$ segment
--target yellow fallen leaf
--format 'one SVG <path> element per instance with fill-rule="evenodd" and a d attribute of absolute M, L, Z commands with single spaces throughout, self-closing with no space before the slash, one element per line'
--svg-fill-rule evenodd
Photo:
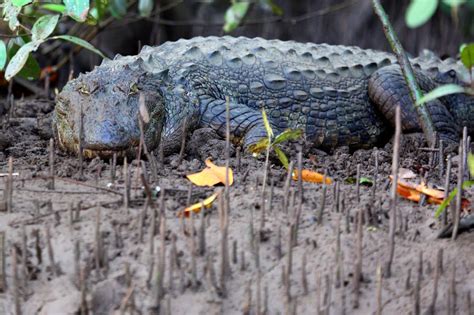
<path fill-rule="evenodd" d="M 179 213 L 178 215 L 182 215 L 183 214 L 187 217 L 189 216 L 191 211 L 195 213 L 199 213 L 201 210 L 202 205 L 206 208 L 210 208 L 212 205 L 217 196 L 217 193 L 214 193 L 214 194 L 210 196 L 201 202 L 197 203 L 194 204 L 184 209 L 184 211 Z"/>
<path fill-rule="evenodd" d="M 319 183 L 323 183 L 324 177 L 324 175 L 320 173 L 314 171 L 303 169 L 301 172 L 302 176 L 302 180 L 306 182 Z M 298 171 L 294 171 L 292 177 L 294 180 L 298 180 Z M 326 176 L 325 183 L 327 184 L 331 184 L 332 182 L 331 178 L 327 177 Z"/>
<path fill-rule="evenodd" d="M 212 170 L 221 181 L 224 185 L 226 181 L 226 169 L 225 165 L 224 167 L 217 166 L 214 164 L 208 159 L 205 162 L 206 166 Z M 229 182 L 229 186 L 233 184 L 233 172 L 231 168 L 229 168 L 229 172 L 228 176 L 229 176 L 228 180 Z"/>
<path fill-rule="evenodd" d="M 207 167 L 200 172 L 192 174 L 188 174 L 187 177 L 191 182 L 198 186 L 213 186 L 219 183 L 225 184 L 226 174 L 226 168 L 221 166 L 217 166 L 208 159 L 205 162 Z M 233 171 L 229 167 L 229 186 L 233 184 Z"/>
<path fill-rule="evenodd" d="M 220 178 L 209 168 L 206 168 L 200 172 L 192 174 L 188 174 L 186 177 L 193 183 L 198 186 L 213 186 L 221 182 Z"/>

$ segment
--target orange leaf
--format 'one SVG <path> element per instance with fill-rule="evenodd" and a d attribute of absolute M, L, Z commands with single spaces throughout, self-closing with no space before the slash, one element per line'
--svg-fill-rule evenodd
<path fill-rule="evenodd" d="M 401 180 L 399 180 L 397 186 L 397 191 L 400 196 L 404 198 L 415 202 L 419 202 L 423 194 L 427 196 L 427 202 L 433 204 L 441 204 L 444 200 L 444 193 L 443 191 L 427 187 L 425 183 L 417 184 L 412 183 Z M 463 198 L 462 203 L 462 208 L 468 207 L 470 203 L 467 199 Z M 389 177 L 392 179 L 392 176 Z"/>
<path fill-rule="evenodd" d="M 314 171 L 303 169 L 301 172 L 302 176 L 302 180 L 306 182 L 319 183 L 323 183 L 324 177 L 324 175 L 320 173 Z M 294 180 L 298 180 L 298 171 L 294 171 L 292 177 Z M 332 182 L 331 178 L 327 177 L 326 176 L 325 182 L 326 180 L 326 184 L 331 184 Z"/>
<path fill-rule="evenodd" d="M 405 187 L 401 185 L 397 185 L 397 192 L 398 192 L 400 196 L 404 197 L 404 198 L 415 202 L 419 202 L 421 200 L 422 192 L 408 188 Z M 441 204 L 443 201 L 443 199 L 438 198 L 427 195 L 427 202 L 433 204 Z"/>
<path fill-rule="evenodd" d="M 219 183 L 225 184 L 226 174 L 226 167 L 216 166 L 209 159 L 205 161 L 207 167 L 200 172 L 192 174 L 187 175 L 187 178 L 193 183 L 198 186 L 213 186 Z M 233 171 L 229 167 L 229 186 L 233 184 Z"/>
<path fill-rule="evenodd" d="M 438 199 L 443 199 L 444 197 L 444 191 L 439 190 L 432 188 L 427 187 L 425 183 L 421 183 L 421 184 L 417 186 L 416 190 L 428 196 Z"/>
<path fill-rule="evenodd" d="M 403 186 L 399 184 L 398 186 L 397 184 L 397 190 L 398 194 L 404 198 L 412 201 L 419 202 L 419 201 L 421 197 L 421 193 L 417 191 Z"/>
<path fill-rule="evenodd" d="M 210 208 L 215 199 L 216 199 L 217 195 L 215 192 L 214 194 L 210 196 L 201 202 L 197 203 L 194 204 L 184 209 L 184 211 L 179 213 L 179 215 L 180 215 L 184 214 L 187 218 L 189 216 L 191 211 L 195 213 L 199 213 L 201 210 L 202 205 L 207 208 Z"/>
<path fill-rule="evenodd" d="M 417 184 L 413 183 L 399 179 L 397 184 L 399 184 L 396 186 L 401 186 L 407 189 L 413 190 L 419 192 L 436 199 L 441 199 L 441 201 L 444 197 L 444 191 L 443 191 L 436 189 L 427 187 L 425 183 L 421 182 L 423 183 Z M 393 180 L 393 178 L 390 174 L 390 179 Z"/>

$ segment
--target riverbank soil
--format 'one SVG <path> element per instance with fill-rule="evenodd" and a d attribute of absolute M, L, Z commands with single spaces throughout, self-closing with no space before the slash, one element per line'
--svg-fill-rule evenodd
<path fill-rule="evenodd" d="M 235 148 L 231 150 L 230 166 L 234 172 L 234 183 L 229 190 L 229 208 L 226 225 L 225 215 L 219 214 L 218 199 L 202 214 L 197 214 L 191 218 L 179 218 L 178 213 L 190 203 L 195 203 L 223 189 L 192 186 L 184 175 L 203 170 L 205 158 L 210 157 L 216 165 L 225 166 L 225 141 L 205 138 L 206 130 L 199 130 L 189 140 L 181 163 L 178 155 L 169 156 L 157 164 L 156 174 L 152 174 L 149 161 L 127 163 L 130 174 L 130 196 L 124 205 L 124 163 L 118 160 L 114 179 L 110 161 L 84 160 L 81 179 L 79 158 L 54 149 L 54 190 L 51 181 L 48 145 L 52 134 L 47 114 L 53 109 L 53 102 L 39 99 L 18 100 L 0 138 L 0 247 L 0 314 L 14 314 L 17 307 L 24 314 L 137 314 L 314 314 L 321 314 L 373 314 L 380 308 L 383 314 L 425 314 L 444 313 L 473 314 L 474 306 L 471 297 L 474 287 L 474 232 L 461 233 L 457 239 L 436 239 L 442 225 L 434 216 L 436 206 L 399 199 L 397 210 L 395 245 L 390 277 L 378 276 L 378 265 L 385 272 L 390 252 L 390 180 L 392 153 L 391 141 L 379 149 L 349 151 L 342 147 L 329 154 L 320 151 L 304 152 L 303 167 L 328 174 L 339 185 L 327 185 L 303 183 L 302 204 L 297 180 L 286 186 L 287 171 L 272 158 L 263 199 L 264 159 L 244 154 L 238 160 Z M 424 146 L 421 135 L 403 135 L 400 166 L 428 179 L 429 184 L 443 186 L 444 179 L 438 178 L 439 167 L 427 151 L 419 150 Z M 13 178 L 10 213 L 6 211 L 8 162 L 10 156 L 13 162 Z M 146 180 L 153 194 L 153 200 L 148 203 L 139 172 L 139 164 L 145 165 Z M 355 181 L 357 166 L 368 184 L 372 184 L 377 173 L 376 187 L 361 185 L 358 194 Z M 454 187 L 459 158 L 454 156 L 451 180 Z M 472 193 L 468 190 L 464 196 L 470 201 Z M 358 230 L 359 214 L 364 224 Z M 287 152 L 297 152 L 290 144 Z M 380 166 L 375 171 L 375 156 Z M 296 161 L 296 153 L 291 153 L 291 159 Z"/>

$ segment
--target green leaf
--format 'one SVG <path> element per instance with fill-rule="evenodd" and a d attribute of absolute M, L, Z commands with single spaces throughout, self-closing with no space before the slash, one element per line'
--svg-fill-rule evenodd
<path fill-rule="evenodd" d="M 32 30 L 32 40 L 34 41 L 41 40 L 45 40 L 54 30 L 59 20 L 60 15 L 45 15 L 41 17 L 34 23 Z"/>
<path fill-rule="evenodd" d="M 461 60 L 464 65 L 467 69 L 472 69 L 474 66 L 474 43 L 471 43 L 464 46 L 461 52 Z"/>
<path fill-rule="evenodd" d="M 447 84 L 438 87 L 426 94 L 420 99 L 417 101 L 417 105 L 419 105 L 439 98 L 450 94 L 461 93 L 467 93 L 466 89 L 464 87 L 454 84 Z"/>
<path fill-rule="evenodd" d="M 54 12 L 63 14 L 64 13 L 66 8 L 65 5 L 61 4 L 56 4 L 51 3 L 47 4 L 41 5 L 41 8 Z"/>
<path fill-rule="evenodd" d="M 362 177 L 359 179 L 359 183 L 360 185 L 369 186 L 373 186 L 373 182 L 370 178 L 366 177 Z M 357 180 L 356 177 L 349 177 L 345 179 L 344 182 L 348 184 L 356 184 Z"/>
<path fill-rule="evenodd" d="M 405 16 L 405 20 L 408 27 L 413 28 L 419 27 L 429 20 L 434 14 L 438 6 L 438 0 L 412 0 L 406 12 Z"/>
<path fill-rule="evenodd" d="M 22 7 L 32 2 L 32 0 L 12 0 L 11 2 L 16 6 L 21 8 Z"/>
<path fill-rule="evenodd" d="M 451 7 L 457 7 L 465 3 L 467 1 L 465 0 L 442 0 L 443 3 Z"/>
<path fill-rule="evenodd" d="M 12 77 L 16 75 L 24 67 L 31 52 L 36 50 L 40 43 L 36 42 L 29 42 L 21 47 L 14 55 L 11 59 L 5 71 L 5 79 L 9 81 Z"/>
<path fill-rule="evenodd" d="M 271 139 L 273 138 L 274 134 L 269 122 L 269 121 L 264 108 L 262 108 L 262 116 L 265 129 L 267 133 L 268 138 Z"/>
<path fill-rule="evenodd" d="M 450 203 L 457 193 L 457 188 L 455 188 L 449 195 L 439 206 L 435 213 L 435 218 L 439 218 L 439 217 L 445 210 L 445 209 Z"/>
<path fill-rule="evenodd" d="M 2 71 L 3 70 L 6 63 L 7 57 L 7 49 L 5 44 L 3 40 L 0 40 L 0 71 Z"/>
<path fill-rule="evenodd" d="M 39 64 L 35 58 L 30 53 L 26 62 L 22 69 L 15 75 L 18 77 L 25 78 L 23 79 L 31 80 L 39 78 L 41 71 Z M 21 37 L 20 37 L 10 40 L 7 46 L 8 56 L 7 60 L 12 60 L 13 56 L 17 53 L 21 46 L 23 46 L 25 43 Z"/>
<path fill-rule="evenodd" d="M 110 2 L 109 0 L 96 0 L 95 3 L 97 11 L 97 16 L 98 20 L 101 20 L 106 14 L 106 12 Z"/>
<path fill-rule="evenodd" d="M 344 183 L 349 184 L 355 184 L 356 182 L 356 177 L 347 177 L 346 179 L 345 177 Z"/>
<path fill-rule="evenodd" d="M 277 144 L 281 143 L 285 141 L 292 140 L 296 140 L 300 138 L 303 134 L 303 130 L 301 129 L 287 129 L 275 137 L 273 144 Z"/>
<path fill-rule="evenodd" d="M 98 11 L 96 7 L 89 9 L 89 13 L 86 20 L 86 23 L 90 25 L 97 25 L 99 19 L 99 15 Z"/>
<path fill-rule="evenodd" d="M 282 14 L 283 16 L 283 9 L 279 6 L 276 4 L 275 4 L 273 0 L 260 0 L 259 2 L 261 7 L 266 10 L 268 10 L 272 12 L 273 14 L 281 16 Z"/>
<path fill-rule="evenodd" d="M 20 24 L 18 20 L 18 15 L 21 11 L 21 7 L 20 7 L 13 5 L 11 1 L 6 1 L 4 5 L 3 12 L 3 17 L 4 21 L 7 21 L 9 26 L 10 30 L 14 31 L 18 28 Z"/>
<path fill-rule="evenodd" d="M 273 147 L 276 153 L 278 158 L 282 164 L 287 170 L 289 166 L 289 161 L 286 155 L 285 154 L 279 147 L 275 146 Z"/>
<path fill-rule="evenodd" d="M 471 176 L 474 177 L 474 156 L 470 151 L 468 154 L 467 162 L 469 170 Z"/>
<path fill-rule="evenodd" d="M 10 59 L 13 55 L 19 48 L 20 47 L 26 43 L 22 37 L 21 36 L 19 37 L 11 38 L 8 43 L 7 46 L 8 56 Z M 15 49 L 16 47 L 16 51 Z"/>
<path fill-rule="evenodd" d="M 259 154 L 265 150 L 266 150 L 269 145 L 269 139 L 267 138 L 262 138 L 256 143 L 249 146 L 249 152 L 256 154 Z"/>
<path fill-rule="evenodd" d="M 236 29 L 242 21 L 243 19 L 246 15 L 248 11 L 250 4 L 249 2 L 234 2 L 227 10 L 224 17 L 225 23 L 223 28 L 224 32 L 230 32 Z"/>
<path fill-rule="evenodd" d="M 359 181 L 359 184 L 362 185 L 369 186 L 373 186 L 373 180 L 367 177 L 361 177 Z"/>
<path fill-rule="evenodd" d="M 446 207 L 447 207 L 457 194 L 458 193 L 458 189 L 456 188 L 454 188 L 449 195 L 448 198 L 443 201 L 438 208 L 435 213 L 435 218 L 439 218 L 440 215 L 444 212 Z M 462 189 L 465 189 L 470 187 L 474 185 L 474 180 L 469 180 L 471 181 L 464 181 L 462 185 Z"/>
<path fill-rule="evenodd" d="M 153 9 L 154 3 L 154 1 L 152 0 L 139 0 L 138 7 L 140 15 L 144 17 L 148 17 L 150 16 Z"/>
<path fill-rule="evenodd" d="M 97 25 L 99 21 L 99 18 L 97 8 L 91 8 L 89 11 L 89 12 L 85 21 L 86 24 L 93 26 Z"/>
<path fill-rule="evenodd" d="M 39 78 L 41 73 L 41 69 L 39 64 L 37 60 L 30 54 L 23 68 L 17 75 L 19 77 L 24 78 L 28 80 L 32 80 L 37 79 Z"/>
<path fill-rule="evenodd" d="M 48 39 L 60 39 L 68 41 L 76 44 L 93 52 L 97 54 L 103 58 L 107 58 L 106 57 L 102 52 L 86 41 L 80 38 L 74 36 L 68 35 L 58 35 L 50 38 Z"/>
<path fill-rule="evenodd" d="M 118 19 L 124 17 L 127 11 L 127 5 L 126 0 L 111 0 L 111 2 L 109 8 L 110 12 L 113 17 Z"/>
<path fill-rule="evenodd" d="M 81 22 L 87 21 L 86 20 L 90 6 L 90 1 L 88 0 L 62 0 L 66 7 L 66 11 L 65 14 L 70 16 L 75 20 Z"/>

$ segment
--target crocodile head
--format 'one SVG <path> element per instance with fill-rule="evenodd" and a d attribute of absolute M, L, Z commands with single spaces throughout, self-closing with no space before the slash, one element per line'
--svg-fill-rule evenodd
<path fill-rule="evenodd" d="M 149 74 L 140 67 L 130 66 L 130 63 L 109 63 L 110 66 L 103 64 L 87 74 L 82 74 L 68 83 L 57 97 L 53 121 L 53 126 L 56 139 L 61 148 L 72 153 L 79 153 L 79 141 L 82 131 L 82 144 L 84 156 L 89 157 L 109 157 L 115 153 L 121 156 L 136 154 L 136 148 L 140 142 L 139 107 L 139 99 L 141 94 L 150 118 L 148 122 L 144 124 L 144 136 L 146 144 L 150 150 L 158 146 L 160 139 L 164 116 L 164 106 L 158 87 L 159 81 L 148 78 Z"/>

